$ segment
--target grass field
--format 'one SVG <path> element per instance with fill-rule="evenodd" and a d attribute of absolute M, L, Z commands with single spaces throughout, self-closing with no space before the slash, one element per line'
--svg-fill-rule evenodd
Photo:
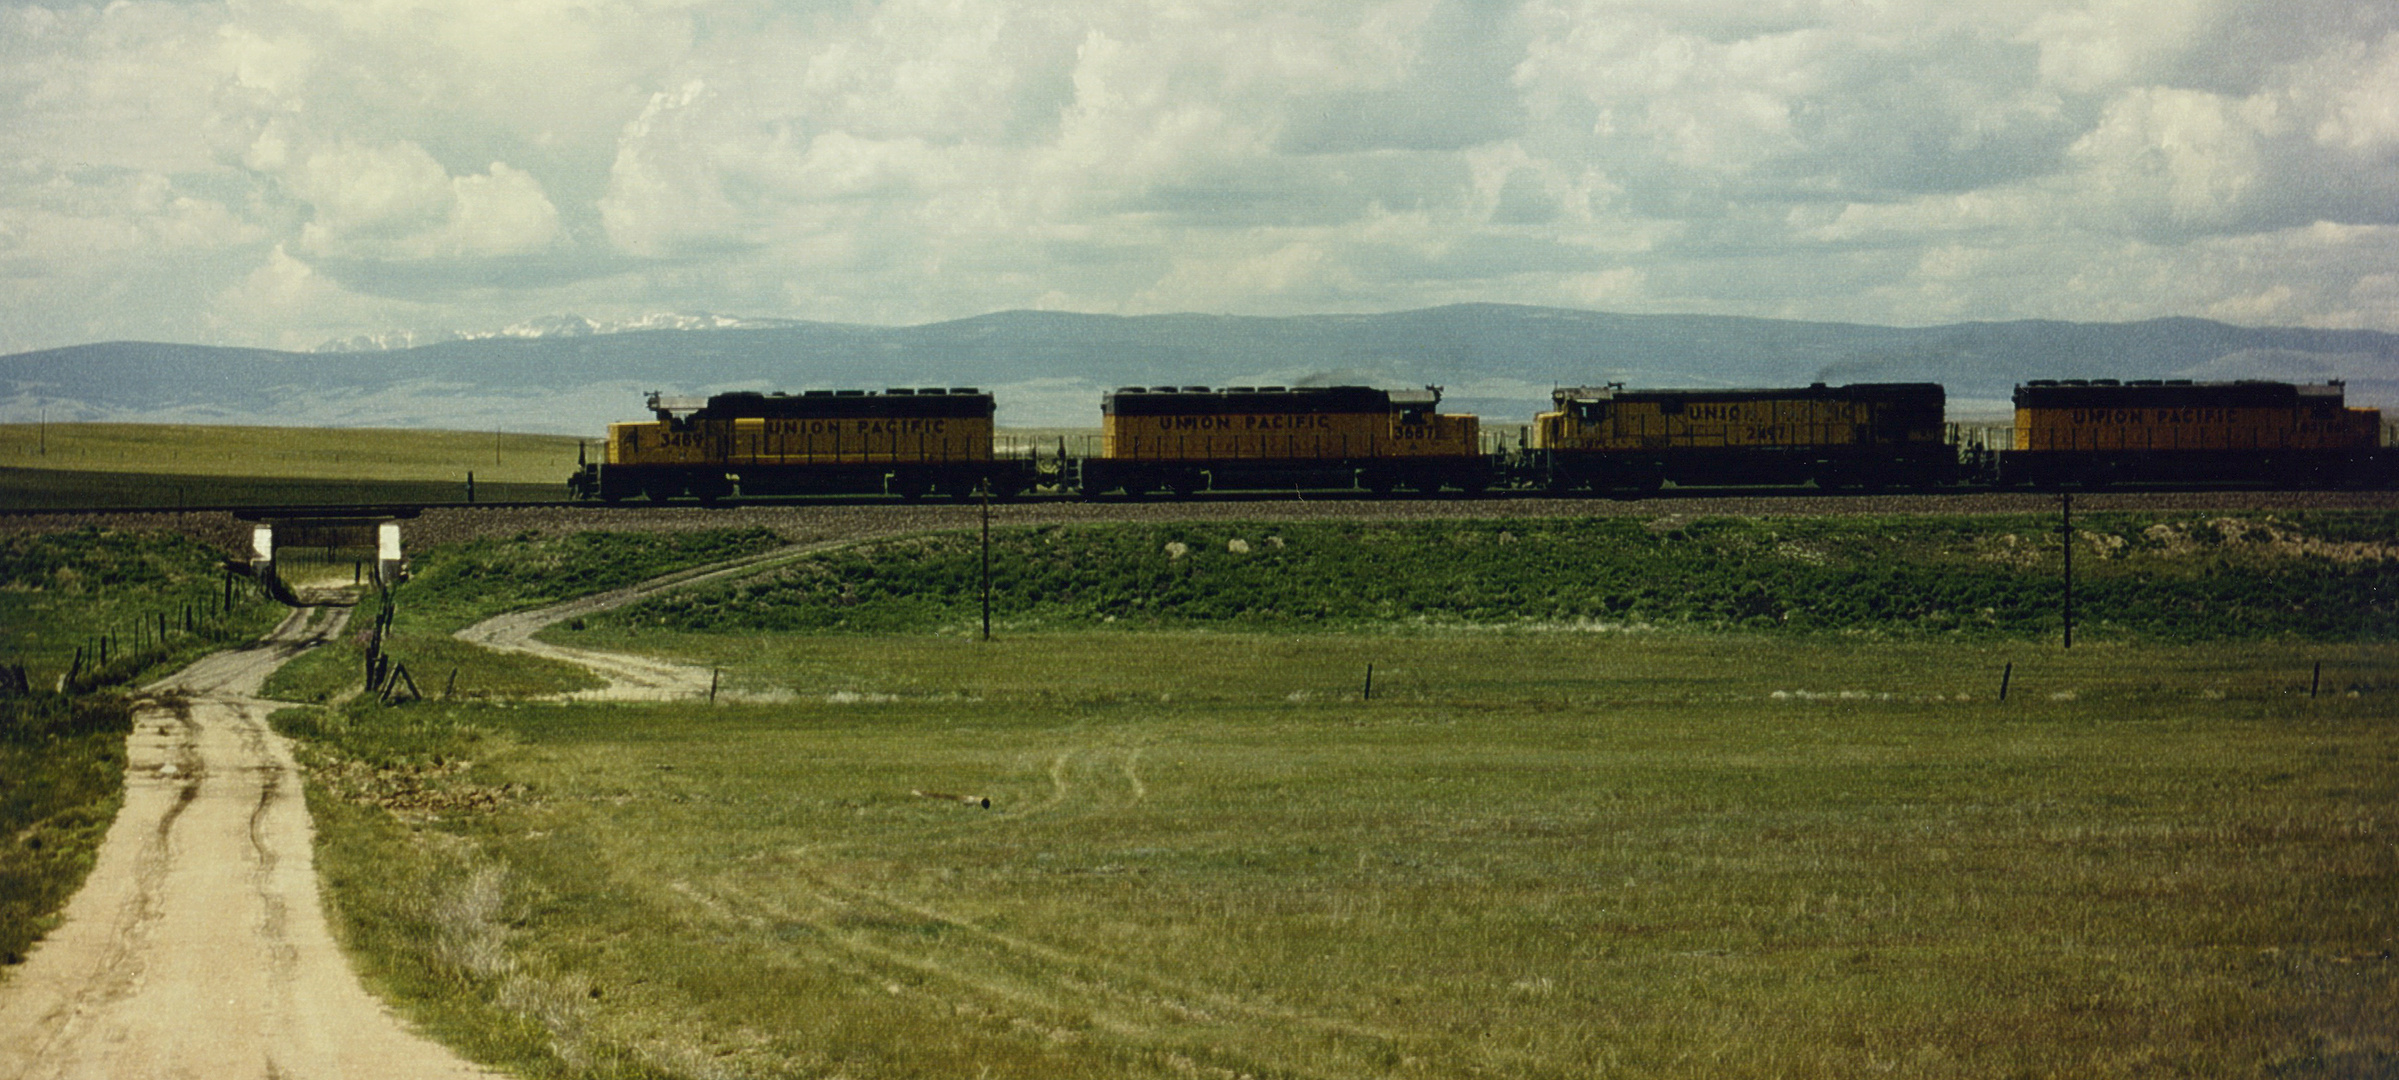
<path fill-rule="evenodd" d="M 565 479 L 576 469 L 580 440 L 568 437 L 487 432 L 121 424 L 0 425 L 0 505 L 21 507 L 249 505 L 287 502 L 362 503 L 463 501 L 469 473 L 473 473 L 478 501 L 522 501 L 566 498 Z"/>
<path fill-rule="evenodd" d="M 511 433 L 359 428 L 300 428 L 154 424 L 82 423 L 37 425 L 0 423 L 0 466 L 27 469 L 310 480 L 459 482 L 472 470 L 482 483 L 560 484 L 576 467 L 579 442 L 597 442 L 570 437 Z"/>
<path fill-rule="evenodd" d="M 303 741 L 332 903 L 368 977 L 431 1029 L 482 1058 L 534 1076 L 1292 1076 L 2373 1076 L 2399 1071 L 2399 850 L 2389 839 L 2399 795 L 2399 650 L 2384 621 L 2298 620 L 2271 634 L 2154 634 L 2136 623 L 2067 652 L 2027 628 L 1879 634 L 1707 618 L 1657 626 L 1252 621 L 1076 615 L 979 643 L 952 624 L 970 594 L 938 542 L 888 547 L 876 571 L 926 595 L 908 630 L 663 626 L 664 607 L 555 635 L 710 664 L 768 704 L 609 705 L 475 700 L 288 710 L 278 721 Z M 556 578 L 482 548 L 423 552 L 396 628 L 429 636 Z M 2167 597 L 2254 596 L 2313 548 L 2232 551 L 2157 541 L 2204 574 L 2140 563 L 2133 574 Z M 1455 598 L 1455 527 L 1392 530 L 1375 561 Z M 1028 530 L 1002 549 L 1153 548 L 1144 526 L 1087 538 Z M 1347 558 L 1279 570 L 1290 592 L 1335 588 Z M 2315 522 L 2311 543 L 2370 543 L 2380 518 Z M 551 541 L 535 565 L 605 558 L 606 540 L 578 553 Z M 471 668 L 463 676 L 539 691 L 540 677 Z M 1726 524 L 1717 541 L 1749 551 L 1757 537 Z M 1830 560 L 1838 536 L 1804 540 Z"/>
<path fill-rule="evenodd" d="M 821 640 L 755 662 L 815 662 L 834 691 L 780 706 L 418 706 L 401 729 L 349 732 L 359 756 L 320 772 L 326 874 L 374 978 L 488 1059 L 559 1075 L 1372 1076 L 2375 1075 L 2399 1066 L 2394 737 L 2390 647 L 1857 648 L 1719 637 L 1505 641 L 1500 638 L 1060 634 L 1006 642 Z M 2327 659 L 2334 693 L 2305 697 L 2315 661 Z M 2018 663 L 2009 702 L 1995 701 L 2001 664 Z M 1378 700 L 1359 701 L 1367 662 L 1378 663 Z M 704 654 L 731 644 L 668 639 L 674 651 Z"/>

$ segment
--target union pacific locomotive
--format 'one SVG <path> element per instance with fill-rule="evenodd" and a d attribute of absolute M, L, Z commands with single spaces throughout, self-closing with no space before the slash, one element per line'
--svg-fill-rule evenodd
<path fill-rule="evenodd" d="M 1515 471 L 1547 490 L 1646 491 L 1665 484 L 1795 484 L 1812 480 L 1822 487 L 1936 484 L 1953 479 L 1958 456 L 1945 440 L 1944 389 L 1934 383 L 1823 385 L 1781 390 L 1627 390 L 1615 385 L 1554 390 L 1554 410 L 1536 419 L 1532 444 Z"/>
<path fill-rule="evenodd" d="M 1404 485 L 1429 494 L 1446 486 L 1478 494 L 1498 478 L 1493 459 L 1481 451 L 1477 417 L 1438 413 L 1439 390 L 1390 391 L 1351 386 L 1315 388 L 1251 387 L 1124 388 L 1103 397 L 1101 448 L 1080 463 L 1081 489 L 1087 492 L 1121 491 L 1134 498 L 1157 488 L 1188 496 L 1204 489 L 1366 488 L 1380 494 Z"/>
<path fill-rule="evenodd" d="M 2310 487 L 2379 485 L 2390 480 L 2391 454 L 2380 446 L 2380 410 L 2346 407 L 2342 384 L 2299 385 L 2271 382 L 2194 383 L 2189 381 L 2033 381 L 2015 390 L 2014 446 L 1999 459 L 2002 482 L 2042 485 L 2204 480 Z"/>
<path fill-rule="evenodd" d="M 812 391 L 801 394 L 721 393 L 701 401 L 649 395 L 654 420 L 611 424 L 601 463 L 588 463 L 569 480 L 576 496 L 614 502 L 639 494 L 657 503 L 687 494 L 706 503 L 731 495 L 894 494 L 913 499 L 936 491 L 962 498 L 984 487 L 1006 498 L 1033 485 L 1033 461 L 994 456 L 993 396 L 973 388 L 924 388 L 881 391 Z"/>
<path fill-rule="evenodd" d="M 2012 445 L 1993 452 L 1958 444 L 1937 383 L 1873 383 L 1762 390 L 1628 390 L 1617 384 L 1561 388 L 1512 449 L 1488 444 L 1474 415 L 1439 412 L 1440 388 L 1400 392 L 1362 387 L 1127 387 L 1103 396 L 1099 444 L 1083 455 L 995 453 L 992 395 L 972 388 L 719 394 L 703 400 L 650 397 L 654 420 L 611 424 L 603 456 L 570 478 L 577 496 L 612 501 L 824 493 L 1009 497 L 1042 485 L 1087 495 L 1248 490 L 1483 491 L 1496 488 L 1625 494 L 1676 486 L 1813 484 L 1822 489 L 1969 485 L 2096 486 L 2119 482 L 2208 482 L 2284 486 L 2390 486 L 2399 475 L 2399 455 L 2383 447 L 2380 411 L 2346 406 L 2341 383 L 2035 380 L 2016 389 Z"/>

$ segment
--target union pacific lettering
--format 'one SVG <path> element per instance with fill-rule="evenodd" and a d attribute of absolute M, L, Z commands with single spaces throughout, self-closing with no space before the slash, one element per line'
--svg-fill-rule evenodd
<path fill-rule="evenodd" d="M 1682 415 L 1686 422 L 1760 423 L 1771 422 L 1775 417 L 1777 402 L 1759 402 L 1707 403 L 1694 402 L 1685 405 Z M 1851 422 L 1860 413 L 1856 403 L 1840 402 L 1819 402 L 1802 415 L 1812 415 L 1817 423 Z M 1784 408 L 1808 408 L 1808 402 L 1784 402 Z"/>
<path fill-rule="evenodd" d="M 1332 427 L 1331 416 L 1321 414 L 1271 415 L 1243 415 L 1239 416 L 1207 415 L 1159 416 L 1155 418 L 1155 426 L 1162 431 L 1282 431 L 1328 429 Z"/>
<path fill-rule="evenodd" d="M 2128 408 L 2124 409 L 2068 409 L 2068 422 L 2072 424 L 2136 425 L 2153 424 L 2225 424 L 2240 420 L 2239 410 L 2220 408 L 2150 409 Z"/>
<path fill-rule="evenodd" d="M 859 420 L 768 420 L 765 429 L 769 434 L 788 436 L 916 435 L 946 435 L 947 419 L 864 419 Z"/>

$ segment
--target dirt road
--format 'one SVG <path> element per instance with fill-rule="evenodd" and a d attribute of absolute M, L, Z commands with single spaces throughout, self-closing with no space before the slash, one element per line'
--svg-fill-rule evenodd
<path fill-rule="evenodd" d="M 869 536 L 802 544 L 671 574 L 628 587 L 491 618 L 457 631 L 455 637 L 486 648 L 545 657 L 584 666 L 608 682 L 604 689 L 572 695 L 578 698 L 605 700 L 667 700 L 709 696 L 713 680 L 711 670 L 649 657 L 562 646 L 536 640 L 535 635 L 546 627 L 573 617 L 616 608 L 660 593 L 762 573 L 805 556 L 852 544 Z"/>
<path fill-rule="evenodd" d="M 88 880 L 67 908 L 65 921 L 0 988 L 0 1076 L 33 1080 L 136 1080 L 140 1078 L 450 1078 L 491 1076 L 407 1029 L 364 991 L 331 937 L 320 905 L 302 783 L 287 746 L 264 722 L 275 704 L 255 698 L 266 676 L 285 661 L 343 629 L 348 609 L 296 610 L 264 644 L 211 656 L 146 689 L 162 702 L 136 713 L 125 799 Z"/>

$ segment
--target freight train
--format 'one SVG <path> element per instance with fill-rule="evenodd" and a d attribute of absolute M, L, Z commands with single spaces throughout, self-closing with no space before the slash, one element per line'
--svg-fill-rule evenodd
<path fill-rule="evenodd" d="M 701 400 L 649 396 L 654 419 L 611 424 L 601 457 L 569 478 L 577 497 L 612 502 L 817 494 L 1012 497 L 1040 486 L 1071 494 L 1139 498 L 1153 492 L 1348 490 L 1481 493 L 1491 489 L 1633 495 L 1664 487 L 1811 485 L 1824 489 L 1930 489 L 1948 486 L 2098 487 L 2114 483 L 2218 483 L 2291 487 L 2391 487 L 2399 477 L 2399 451 L 2383 447 L 2381 412 L 2346 405 L 2342 383 L 2038 380 L 2017 387 L 2010 443 L 1995 448 L 1960 439 L 1937 383 L 1873 383 L 1756 390 L 1630 390 L 1619 384 L 1562 388 L 1511 448 L 1485 435 L 1475 415 L 1439 412 L 1440 387 L 1399 391 L 1357 387 L 1126 387 L 1102 396 L 1100 437 L 1082 452 L 1014 452 L 995 436 L 993 396 L 974 387 L 719 394 Z"/>

